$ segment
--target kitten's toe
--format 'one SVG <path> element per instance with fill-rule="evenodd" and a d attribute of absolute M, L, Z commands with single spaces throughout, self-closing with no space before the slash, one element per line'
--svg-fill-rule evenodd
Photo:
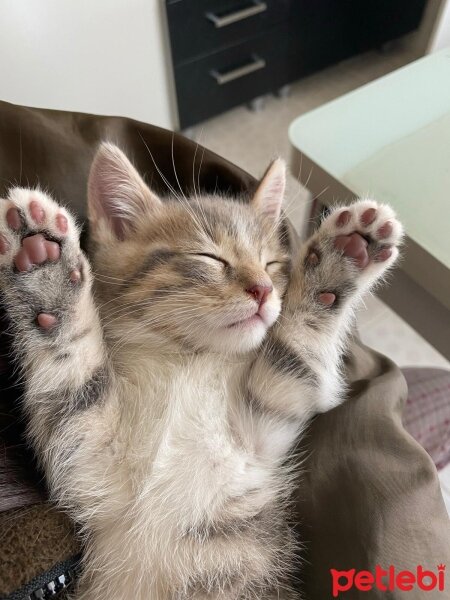
<path fill-rule="evenodd" d="M 10 247 L 10 243 L 7 238 L 4 234 L 0 234 L 0 254 L 4 255 L 9 251 Z"/>
<path fill-rule="evenodd" d="M 9 228 L 13 231 L 17 231 L 21 229 L 23 225 L 23 221 L 19 211 L 16 207 L 12 206 L 7 210 L 6 215 L 6 221 Z"/>
<path fill-rule="evenodd" d="M 36 200 L 32 200 L 29 204 L 29 209 L 30 215 L 35 223 L 41 225 L 44 223 L 45 217 L 45 211 L 40 202 Z"/>
<path fill-rule="evenodd" d="M 363 227 L 367 227 L 372 224 L 375 220 L 377 216 L 377 209 L 372 207 L 367 209 L 362 213 L 360 217 L 360 221 L 363 226 Z"/>
<path fill-rule="evenodd" d="M 393 248 L 391 247 L 384 247 L 375 253 L 374 257 L 374 261 L 379 262 L 384 262 L 391 258 L 393 254 Z"/>
<path fill-rule="evenodd" d="M 392 221 L 387 221 L 381 225 L 376 231 L 376 237 L 381 240 L 388 238 L 392 235 L 394 226 L 393 225 Z"/>

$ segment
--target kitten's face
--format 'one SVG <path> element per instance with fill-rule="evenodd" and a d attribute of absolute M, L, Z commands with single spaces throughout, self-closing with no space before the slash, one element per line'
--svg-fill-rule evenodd
<path fill-rule="evenodd" d="M 278 318 L 289 269 L 289 256 L 278 226 L 279 203 L 267 204 L 257 193 L 252 203 L 239 202 L 217 197 L 203 197 L 182 202 L 171 200 L 162 203 L 140 182 L 140 191 L 145 197 L 143 209 L 131 225 L 118 220 L 117 211 L 108 222 L 98 210 L 98 199 L 92 201 L 92 178 L 91 174 L 91 216 L 97 236 L 106 253 L 99 252 L 102 271 L 110 264 L 107 273 L 125 282 L 118 290 L 117 301 L 109 303 L 114 312 L 120 304 L 131 307 L 123 313 L 119 329 L 128 330 L 143 344 L 148 332 L 156 332 L 191 349 L 231 353 L 248 351 L 260 344 L 268 329 Z"/>
<path fill-rule="evenodd" d="M 141 303 L 142 309 L 139 319 L 141 326 L 159 331 L 192 347 L 227 352 L 249 350 L 260 343 L 269 327 L 274 323 L 280 313 L 281 299 L 286 284 L 287 256 L 271 228 L 259 218 L 250 207 L 228 200 L 203 198 L 199 205 L 195 202 L 188 208 L 174 201 L 164 206 L 159 217 L 140 227 L 134 242 L 134 270 L 130 278 L 128 298 Z"/>

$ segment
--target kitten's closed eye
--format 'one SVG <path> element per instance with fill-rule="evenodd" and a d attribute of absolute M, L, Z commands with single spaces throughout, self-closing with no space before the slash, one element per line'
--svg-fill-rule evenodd
<path fill-rule="evenodd" d="M 281 260 L 273 260 L 266 263 L 264 268 L 270 277 L 276 277 L 279 273 L 284 271 L 288 265 L 288 261 L 280 259 Z"/>
<path fill-rule="evenodd" d="M 229 266 L 229 263 L 224 259 L 216 255 L 209 253 L 193 253 L 190 255 L 194 256 L 205 257 L 223 264 L 225 266 Z"/>
<path fill-rule="evenodd" d="M 270 261 L 266 263 L 265 268 L 266 271 L 272 267 L 273 268 L 281 268 L 285 266 L 286 266 L 286 261 L 280 260 L 273 260 L 275 261 Z"/>

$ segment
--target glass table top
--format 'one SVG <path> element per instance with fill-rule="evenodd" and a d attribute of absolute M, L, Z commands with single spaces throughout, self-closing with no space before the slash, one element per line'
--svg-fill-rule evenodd
<path fill-rule="evenodd" d="M 450 47 L 417 61 L 318 108 L 294 120 L 290 127 L 289 135 L 292 145 L 358 196 L 370 196 L 392 205 L 403 222 L 410 238 L 450 269 Z"/>

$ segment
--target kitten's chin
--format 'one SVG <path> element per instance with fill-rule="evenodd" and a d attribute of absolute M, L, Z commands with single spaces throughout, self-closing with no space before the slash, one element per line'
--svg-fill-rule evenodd
<path fill-rule="evenodd" d="M 207 345 L 213 350 L 224 353 L 233 353 L 241 354 L 255 349 L 260 345 L 267 333 L 268 326 L 258 317 L 249 322 L 243 323 L 239 323 L 232 327 L 222 328 L 212 333 Z"/>
<path fill-rule="evenodd" d="M 278 317 L 280 310 L 280 304 L 278 303 L 272 306 L 266 306 L 259 312 L 245 319 L 237 321 L 228 325 L 209 332 L 208 346 L 212 349 L 219 352 L 240 354 L 254 350 L 261 344 L 266 335 L 268 330 L 274 323 Z"/>

